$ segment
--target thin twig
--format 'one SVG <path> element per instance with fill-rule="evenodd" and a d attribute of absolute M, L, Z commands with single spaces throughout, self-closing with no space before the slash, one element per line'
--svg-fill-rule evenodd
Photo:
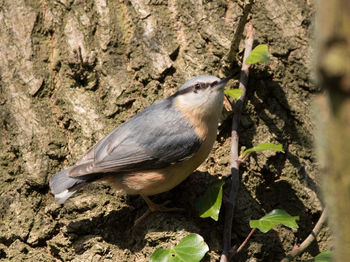
<path fill-rule="evenodd" d="M 314 240 L 321 229 L 323 225 L 326 220 L 327 215 L 327 211 L 325 207 L 318 221 L 312 231 L 306 239 L 299 245 L 295 245 L 290 253 L 285 258 L 280 261 L 283 262 L 287 262 L 292 260 L 303 252 L 313 241 Z"/>
<path fill-rule="evenodd" d="M 245 42 L 245 49 L 241 72 L 239 88 L 242 90 L 242 94 L 235 104 L 234 108 L 234 112 L 232 121 L 231 144 L 231 167 L 232 183 L 228 201 L 225 206 L 225 220 L 224 225 L 223 248 L 223 253 L 221 257 L 220 262 L 227 262 L 229 258 L 231 247 L 231 238 L 233 215 L 238 189 L 239 181 L 239 147 L 238 149 L 239 141 L 238 128 L 242 109 L 246 93 L 246 89 L 248 81 L 249 71 L 250 66 L 245 64 L 245 61 L 251 52 L 253 43 L 254 34 L 254 30 L 252 25 L 248 23 L 247 30 L 247 36 Z"/>
<path fill-rule="evenodd" d="M 246 161 L 251 154 L 251 152 L 250 152 L 246 154 L 243 158 L 240 156 L 237 161 L 239 161 L 239 163 L 242 163 Z"/>
<path fill-rule="evenodd" d="M 233 36 L 231 44 L 229 51 L 223 60 L 221 71 L 225 71 L 223 72 L 225 76 L 231 76 L 232 73 L 234 68 L 237 64 L 235 60 L 236 58 L 236 54 L 238 53 L 239 49 L 239 45 L 247 22 L 248 16 L 251 12 L 251 9 L 253 5 L 254 1 L 255 0 L 248 0 L 250 1 L 246 2 L 242 11 L 242 15 L 240 18 Z"/>
<path fill-rule="evenodd" d="M 235 253 L 239 253 L 247 243 L 251 237 L 254 232 L 255 232 L 256 228 L 253 228 L 246 238 L 239 247 L 236 251 Z"/>

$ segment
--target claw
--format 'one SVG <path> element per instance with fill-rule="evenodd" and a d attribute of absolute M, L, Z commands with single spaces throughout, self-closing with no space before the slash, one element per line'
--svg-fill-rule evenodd
<path fill-rule="evenodd" d="M 149 215 L 154 212 L 158 212 L 156 211 L 163 212 L 169 212 L 184 211 L 184 209 L 182 208 L 168 208 L 165 206 L 171 202 L 171 201 L 168 200 L 162 204 L 156 204 L 151 201 L 147 196 L 141 195 L 145 201 L 149 208 L 145 213 L 134 222 L 134 225 L 135 227 L 143 220 Z"/>

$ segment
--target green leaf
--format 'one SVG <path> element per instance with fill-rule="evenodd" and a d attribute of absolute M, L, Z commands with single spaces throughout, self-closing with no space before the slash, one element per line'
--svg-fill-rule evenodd
<path fill-rule="evenodd" d="M 277 151 L 284 152 L 281 144 L 265 143 L 261 144 L 258 145 L 258 146 L 251 148 L 245 150 L 242 155 L 241 158 L 244 158 L 248 153 L 253 152 L 259 152 L 267 150 Z"/>
<path fill-rule="evenodd" d="M 311 259 L 305 261 L 304 259 L 304 262 L 331 262 L 333 261 L 332 257 L 333 259 L 333 252 L 331 251 L 326 251 L 319 253 L 317 256 L 312 259 Z"/>
<path fill-rule="evenodd" d="M 301 261 L 303 262 L 332 262 L 333 260 L 333 252 L 331 251 L 325 251 L 320 253 L 315 257 L 311 259 L 305 260 Z"/>
<path fill-rule="evenodd" d="M 197 262 L 201 260 L 208 251 L 209 249 L 203 238 L 197 234 L 190 234 L 183 238 L 182 240 L 178 245 L 170 249 L 157 249 L 152 255 L 149 262 Z"/>
<path fill-rule="evenodd" d="M 333 252 L 331 251 L 324 251 L 317 255 L 314 259 L 315 262 L 332 262 Z"/>
<path fill-rule="evenodd" d="M 233 99 L 238 100 L 242 94 L 244 92 L 240 89 L 228 89 L 230 90 L 225 90 L 224 93 L 231 96 Z"/>
<path fill-rule="evenodd" d="M 245 64 L 253 64 L 261 62 L 265 62 L 270 61 L 270 59 L 268 51 L 268 47 L 266 44 L 262 44 L 255 47 L 245 61 Z"/>
<path fill-rule="evenodd" d="M 197 200 L 195 205 L 197 210 L 199 211 L 200 217 L 205 218 L 210 216 L 213 220 L 218 221 L 218 218 L 222 202 L 222 188 L 224 184 L 224 180 L 218 180 L 211 184 L 204 194 Z"/>
<path fill-rule="evenodd" d="M 298 226 L 295 220 L 299 220 L 299 216 L 292 216 L 288 214 L 285 210 L 275 209 L 260 219 L 258 220 L 250 220 L 250 227 L 253 228 L 257 228 L 264 233 L 268 232 L 271 228 L 277 225 L 281 224 L 291 228 L 298 228 Z"/>

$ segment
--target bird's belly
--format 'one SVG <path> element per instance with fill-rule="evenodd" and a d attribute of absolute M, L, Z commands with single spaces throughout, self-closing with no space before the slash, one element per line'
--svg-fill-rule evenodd
<path fill-rule="evenodd" d="M 187 160 L 174 164 L 166 168 L 156 170 L 148 171 L 136 172 L 124 175 L 116 181 L 109 180 L 108 182 L 113 186 L 119 189 L 123 189 L 127 194 L 135 194 L 152 195 L 161 193 L 170 190 L 179 184 L 189 176 L 208 156 L 211 150 L 216 137 L 216 131 L 205 139 L 196 154 Z"/>

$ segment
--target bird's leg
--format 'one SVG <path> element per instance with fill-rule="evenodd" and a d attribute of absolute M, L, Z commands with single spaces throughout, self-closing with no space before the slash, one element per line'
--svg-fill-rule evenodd
<path fill-rule="evenodd" d="M 172 211 L 176 211 L 179 209 L 175 208 L 168 208 L 165 206 L 171 202 L 172 201 L 167 201 L 162 204 L 156 204 L 151 201 L 147 196 L 143 195 L 141 195 L 142 197 L 145 201 L 149 208 L 150 212 L 154 212 L 159 211 L 163 212 Z"/>
<path fill-rule="evenodd" d="M 156 204 L 151 201 L 147 196 L 143 195 L 141 195 L 142 197 L 145 201 L 149 208 L 142 216 L 135 221 L 134 226 L 136 226 L 144 219 L 153 212 L 159 211 L 162 212 L 170 212 L 179 211 L 183 211 L 183 209 L 181 208 L 168 208 L 165 206 L 171 202 L 172 201 L 167 201 L 162 204 Z"/>

